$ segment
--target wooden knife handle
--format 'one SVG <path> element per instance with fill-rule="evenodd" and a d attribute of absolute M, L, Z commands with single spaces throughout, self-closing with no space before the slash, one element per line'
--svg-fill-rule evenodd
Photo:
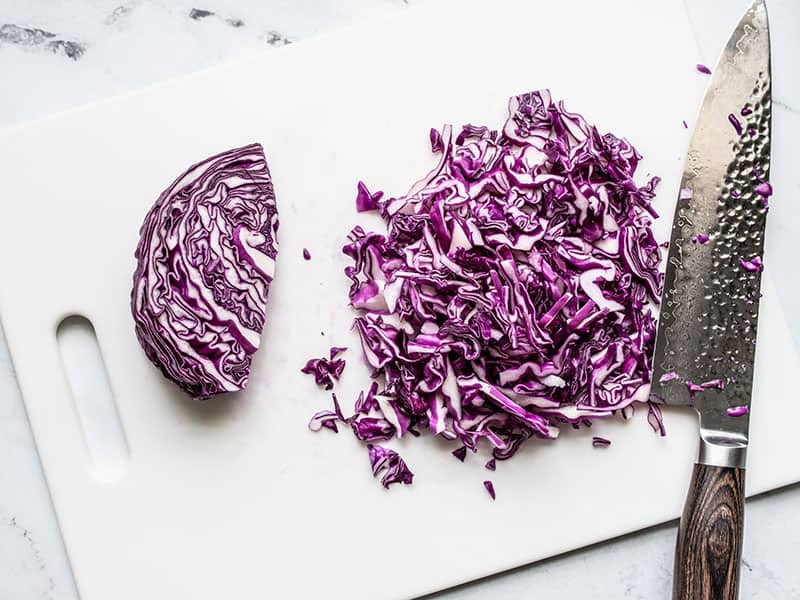
<path fill-rule="evenodd" d="M 687 498 L 680 523 L 675 556 L 673 600 L 737 600 L 742 546 L 744 502 L 744 469 L 695 464 Z"/>

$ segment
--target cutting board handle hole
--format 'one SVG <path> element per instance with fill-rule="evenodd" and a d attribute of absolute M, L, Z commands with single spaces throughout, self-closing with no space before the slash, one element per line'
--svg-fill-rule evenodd
<path fill-rule="evenodd" d="M 92 461 L 91 470 L 96 479 L 106 482 L 119 480 L 125 473 L 129 460 L 129 450 L 94 327 L 88 319 L 79 315 L 71 315 L 62 320 L 58 326 L 56 335 L 62 362 L 82 429 L 83 436 Z"/>

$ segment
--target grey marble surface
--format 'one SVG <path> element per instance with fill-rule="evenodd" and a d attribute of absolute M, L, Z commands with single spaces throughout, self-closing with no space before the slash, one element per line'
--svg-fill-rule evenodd
<path fill-rule="evenodd" d="M 277 47 L 373 16 L 408 10 L 409 5 L 433 0 L 71 0 L 0 0 L 0 127 L 30 120 L 229 60 L 267 46 Z M 0 339 L 0 600 L 75 600 L 77 596 L 4 340 Z M 549 598 L 650 599 L 670 597 L 672 557 L 676 527 L 673 522 L 432 596 L 440 600 Z M 795 486 L 748 500 L 742 585 L 742 599 L 800 599 L 800 487 Z M 776 132 L 786 140 L 800 139 L 800 81 L 793 75 L 800 52 L 800 3 L 796 0 L 769 0 L 773 27 Z M 686 0 L 700 49 L 699 59 L 711 64 L 746 2 L 735 0 Z M 777 199 L 793 200 L 800 197 L 800 185 L 790 156 L 775 156 L 773 178 Z M 773 238 L 791 238 L 800 228 L 800 209 L 773 228 Z M 800 315 L 800 294 L 784 293 L 784 309 Z M 794 337 L 800 340 L 800 323 Z"/>

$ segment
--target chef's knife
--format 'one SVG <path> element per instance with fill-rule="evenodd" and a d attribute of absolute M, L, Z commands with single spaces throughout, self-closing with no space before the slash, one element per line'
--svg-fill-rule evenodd
<path fill-rule="evenodd" d="M 680 525 L 676 550 L 673 599 L 731 600 L 737 598 L 742 542 L 744 479 L 761 276 L 761 263 L 767 207 L 771 189 L 769 183 L 771 107 L 770 42 L 765 0 L 755 0 L 734 31 L 712 75 L 688 150 L 671 235 L 654 359 L 653 397 L 669 404 L 695 406 L 700 416 L 700 447 Z"/>

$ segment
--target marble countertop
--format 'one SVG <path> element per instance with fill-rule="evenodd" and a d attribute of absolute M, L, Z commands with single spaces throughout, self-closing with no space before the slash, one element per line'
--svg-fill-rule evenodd
<path fill-rule="evenodd" d="M 0 0 L 0 127 L 23 122 L 226 61 L 267 46 L 277 47 L 373 16 L 408 10 L 409 5 L 436 0 L 75 0 L 56 3 L 49 0 Z M 4 339 L 0 343 L 0 600 L 76 600 L 77 596 Z M 669 597 L 676 523 L 670 523 L 431 596 L 440 600 L 543 598 L 651 599 Z M 800 486 L 794 486 L 749 499 L 747 507 L 741 598 L 746 599 L 800 599 L 800 571 L 796 567 L 800 542 Z M 793 67 L 800 54 L 800 4 L 795 0 L 769 0 L 773 33 L 775 120 L 781 119 L 783 136 L 800 137 L 800 80 L 794 76 Z M 711 65 L 746 3 L 740 0 L 685 0 L 701 51 L 701 58 Z M 790 200 L 800 195 L 800 186 L 792 168 L 775 169 L 773 179 L 776 195 Z M 784 309 L 800 315 L 800 299 L 784 301 Z M 784 236 L 800 230 L 800 209 L 795 227 L 780 228 Z M 793 333 L 800 342 L 800 323 Z"/>

